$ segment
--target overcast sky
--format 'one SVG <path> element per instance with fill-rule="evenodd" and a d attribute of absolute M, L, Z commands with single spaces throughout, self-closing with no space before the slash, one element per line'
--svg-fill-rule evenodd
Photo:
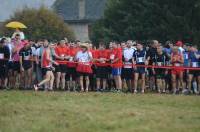
<path fill-rule="evenodd" d="M 38 8 L 42 5 L 44 5 L 48 7 L 51 7 L 53 4 L 55 0 L 0 0 L 0 22 L 2 22 L 9 18 L 16 10 L 21 9 L 25 6 L 29 7 Z"/>

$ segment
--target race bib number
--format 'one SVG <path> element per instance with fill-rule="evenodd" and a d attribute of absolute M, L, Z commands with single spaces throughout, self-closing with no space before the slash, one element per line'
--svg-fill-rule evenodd
<path fill-rule="evenodd" d="M 30 58 L 30 56 L 24 56 L 24 60 L 29 60 Z"/>
<path fill-rule="evenodd" d="M 124 68 L 132 68 L 132 63 L 128 62 L 125 62 L 124 64 Z"/>
<path fill-rule="evenodd" d="M 174 66 L 180 66 L 180 63 L 175 63 Z"/>
<path fill-rule="evenodd" d="M 115 56 L 114 54 L 111 54 L 110 57 L 111 60 L 114 60 Z"/>
<path fill-rule="evenodd" d="M 188 59 L 188 54 L 185 54 L 185 59 Z"/>
<path fill-rule="evenodd" d="M 73 61 L 73 57 L 70 57 L 69 60 L 71 63 Z"/>
<path fill-rule="evenodd" d="M 192 67 L 198 67 L 198 62 L 192 62 Z"/>
<path fill-rule="evenodd" d="M 144 62 L 144 57 L 139 57 L 137 60 L 137 62 L 141 63 Z"/>
<path fill-rule="evenodd" d="M 101 62 L 102 63 L 106 63 L 104 60 L 106 59 L 104 58 L 100 58 Z"/>
<path fill-rule="evenodd" d="M 0 59 L 4 59 L 4 54 L 2 52 L 0 55 Z"/>
<path fill-rule="evenodd" d="M 158 67 L 159 66 L 162 66 L 162 62 L 157 62 Z"/>

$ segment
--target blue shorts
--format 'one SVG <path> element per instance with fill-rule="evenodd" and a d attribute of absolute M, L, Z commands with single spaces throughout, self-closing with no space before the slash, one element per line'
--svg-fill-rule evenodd
<path fill-rule="evenodd" d="M 145 74 L 145 68 L 143 67 L 137 67 L 135 71 L 135 73 L 141 74 Z"/>
<path fill-rule="evenodd" d="M 112 68 L 112 75 L 115 76 L 121 75 L 121 70 L 122 72 L 121 68 Z"/>

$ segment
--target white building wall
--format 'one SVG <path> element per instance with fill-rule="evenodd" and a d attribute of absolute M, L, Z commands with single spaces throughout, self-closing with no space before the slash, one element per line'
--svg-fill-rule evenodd
<path fill-rule="evenodd" d="M 88 25 L 87 23 L 74 23 L 72 24 L 68 24 L 74 32 L 76 39 L 82 41 L 80 42 L 88 41 L 89 40 L 89 36 Z"/>

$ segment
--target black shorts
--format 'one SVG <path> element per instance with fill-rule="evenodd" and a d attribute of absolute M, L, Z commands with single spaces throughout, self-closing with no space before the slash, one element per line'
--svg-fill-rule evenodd
<path fill-rule="evenodd" d="M 136 73 L 141 74 L 145 74 L 145 68 L 143 67 L 138 67 L 133 71 Z"/>
<path fill-rule="evenodd" d="M 80 77 L 81 76 L 85 77 L 88 76 L 88 77 L 92 74 L 88 73 L 85 73 L 79 72 L 76 74 Z"/>
<path fill-rule="evenodd" d="M 52 71 L 52 68 L 42 68 L 42 76 L 45 76 L 48 71 Z"/>
<path fill-rule="evenodd" d="M 71 76 L 72 78 L 72 80 L 75 81 L 77 77 L 77 72 L 75 67 L 73 68 L 69 67 L 71 68 L 68 67 L 67 73 L 66 76 L 66 80 L 68 80 L 69 82 L 70 78 Z"/>
<path fill-rule="evenodd" d="M 155 75 L 156 79 L 165 79 L 166 75 L 165 77 L 165 69 L 155 69 Z"/>
<path fill-rule="evenodd" d="M 13 68 L 12 66 L 13 71 L 21 72 L 20 71 L 20 63 L 18 61 L 14 61 L 13 64 Z"/>
<path fill-rule="evenodd" d="M 32 68 L 32 63 L 29 61 L 24 61 L 22 65 L 25 71 L 26 70 L 30 70 L 28 69 Z"/>
<path fill-rule="evenodd" d="M 200 71 L 198 70 L 191 70 L 190 69 L 189 74 L 195 76 L 193 77 L 197 77 L 200 76 Z"/>
<path fill-rule="evenodd" d="M 153 71 L 152 69 L 148 68 L 147 69 L 149 73 L 150 78 L 151 77 L 154 76 Z"/>
<path fill-rule="evenodd" d="M 122 79 L 131 80 L 133 77 L 133 69 L 131 68 L 123 68 L 122 71 L 122 76 L 121 74 Z"/>
<path fill-rule="evenodd" d="M 0 79 L 4 79 L 8 77 L 8 71 L 7 66 L 0 66 Z"/>
<path fill-rule="evenodd" d="M 107 67 L 97 67 L 96 70 L 96 78 L 105 79 L 107 79 L 109 74 L 109 68 Z"/>
<path fill-rule="evenodd" d="M 7 69 L 10 70 L 14 69 L 13 68 L 13 62 L 11 61 L 9 61 L 7 65 Z"/>
<path fill-rule="evenodd" d="M 59 64 L 61 65 L 55 66 L 55 72 L 57 72 L 66 73 L 67 71 L 67 65 L 63 64 Z"/>

